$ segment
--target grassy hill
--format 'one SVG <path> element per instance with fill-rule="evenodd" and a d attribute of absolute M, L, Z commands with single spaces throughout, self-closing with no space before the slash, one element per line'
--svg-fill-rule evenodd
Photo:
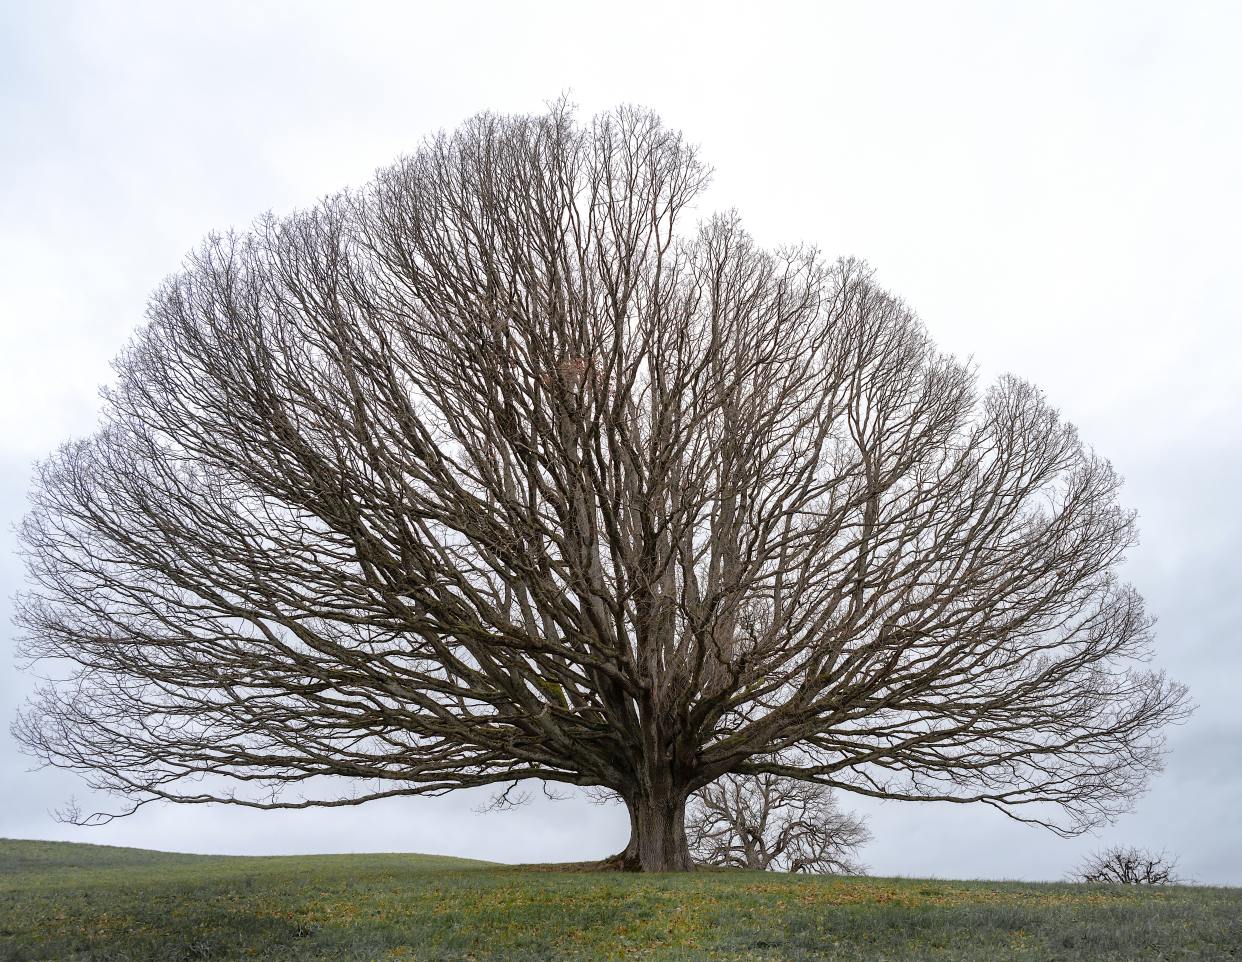
<path fill-rule="evenodd" d="M 202 864 L 217 857 L 164 852 L 100 845 L 32 840 L 0 839 L 0 879 L 13 873 L 36 874 L 64 869 L 77 870 L 126 868 L 136 866 L 164 866 Z"/>
<path fill-rule="evenodd" d="M 60 870 L 71 870 L 74 878 L 80 878 L 83 871 L 111 872 L 145 867 L 160 870 L 188 868 L 200 873 L 240 871 L 278 873 L 319 865 L 386 865 L 408 869 L 456 869 L 494 865 L 484 861 L 445 856 L 410 854 L 327 855 L 317 856 L 229 856 L 174 853 L 112 846 L 50 841 L 0 839 L 0 880 L 11 875 L 24 877 L 28 881 L 54 879 Z"/>
<path fill-rule="evenodd" d="M 651 876 L 540 870 L 426 855 L 350 855 L 291 857 L 196 856 L 77 844 L 0 840 L 0 962 L 52 959 L 74 962 L 184 962 L 205 959 L 355 962 L 359 960 L 653 960 L 930 960 L 1066 962 L 1242 959 L 1242 889 L 1179 887 L 1144 890 L 1128 887 L 795 877 L 734 871 Z"/>

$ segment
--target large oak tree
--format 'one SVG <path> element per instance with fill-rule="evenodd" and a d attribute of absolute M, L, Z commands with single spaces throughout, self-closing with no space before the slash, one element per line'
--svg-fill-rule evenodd
<path fill-rule="evenodd" d="M 223 801 L 266 808 L 348 803 L 529 779 L 602 787 L 625 800 L 633 828 L 624 863 L 645 869 L 686 869 L 685 799 L 725 773 L 769 773 L 883 798 L 981 802 L 1062 832 L 1076 832 L 1125 808 L 1160 762 L 1162 726 L 1185 713 L 1184 690 L 1143 667 L 1152 636 L 1140 596 L 1115 573 L 1135 529 L 1116 499 L 1118 478 L 1032 386 L 1009 376 L 980 392 L 971 367 L 937 351 L 913 313 L 855 261 L 824 262 L 814 249 L 763 250 L 730 215 L 686 223 L 710 173 L 682 137 L 642 110 L 621 109 L 581 124 L 560 104 L 542 116 L 480 116 L 377 175 L 369 185 L 243 233 L 210 237 L 152 297 L 148 321 L 118 360 L 98 433 L 67 445 L 40 466 L 23 536 L 31 583 L 19 606 L 27 654 L 75 667 L 32 699 L 15 730 L 33 753 L 129 800 Z M 347 776 L 359 787 L 344 796 L 318 776 Z"/>

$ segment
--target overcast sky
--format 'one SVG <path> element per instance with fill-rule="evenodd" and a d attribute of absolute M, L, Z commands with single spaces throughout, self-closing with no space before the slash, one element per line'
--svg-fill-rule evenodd
<path fill-rule="evenodd" d="M 988 380 L 1007 370 L 1035 382 L 1127 480 L 1123 501 L 1139 511 L 1142 540 L 1126 570 L 1159 618 L 1156 663 L 1189 686 L 1199 711 L 1172 735 L 1167 769 L 1132 813 L 1098 835 L 1066 841 L 979 807 L 843 800 L 870 815 L 875 839 L 862 855 L 880 875 L 1058 879 L 1089 849 L 1116 841 L 1168 849 L 1195 880 L 1242 884 L 1242 506 L 1242 5 L 1234 3 L 957 4 L 613 3 L 34 3 L 0 0 L 0 630 L 6 640 L 0 686 L 0 836 L 63 839 L 201 852 L 429 851 L 510 861 L 582 860 L 619 850 L 628 834 L 624 811 L 578 800 L 534 803 L 514 813 L 475 814 L 487 795 L 469 794 L 291 814 L 198 807 L 154 807 L 98 830 L 59 825 L 47 813 L 83 787 L 66 772 L 32 772 L 4 729 L 34 681 L 13 664 L 9 608 L 22 579 L 10 528 L 21 515 L 32 461 L 94 426 L 109 363 L 141 319 L 146 296 L 204 233 L 313 203 L 321 194 L 364 182 L 373 170 L 480 110 L 529 111 L 567 91 L 586 115 L 623 101 L 649 105 L 696 143 L 718 171 L 704 211 L 735 206 L 761 242 L 805 241 L 871 261 L 881 282 L 911 302 L 943 349 L 973 357 Z"/>

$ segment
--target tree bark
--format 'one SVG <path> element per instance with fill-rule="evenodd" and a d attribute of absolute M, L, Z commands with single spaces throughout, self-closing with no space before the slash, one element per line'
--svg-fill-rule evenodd
<path fill-rule="evenodd" d="M 687 871 L 693 868 L 685 831 L 685 811 L 688 793 L 674 788 L 660 788 L 626 800 L 630 813 L 632 830 L 630 842 L 622 857 L 631 869 L 645 872 L 664 871 Z"/>
<path fill-rule="evenodd" d="M 613 870 L 639 872 L 662 871 L 686 871 L 694 868 L 685 833 L 685 811 L 688 794 L 684 792 L 668 792 L 656 797 L 649 795 L 625 799 L 631 826 L 630 838 L 624 850 L 604 860 L 602 866 Z"/>

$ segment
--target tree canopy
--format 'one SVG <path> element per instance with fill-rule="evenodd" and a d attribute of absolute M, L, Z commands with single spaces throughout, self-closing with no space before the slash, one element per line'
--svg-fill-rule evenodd
<path fill-rule="evenodd" d="M 980 390 L 972 367 L 938 351 L 913 312 L 854 260 L 825 261 L 814 248 L 763 249 L 732 214 L 689 221 L 710 175 L 694 148 L 649 112 L 624 107 L 582 123 L 561 103 L 540 116 L 479 116 L 381 172 L 367 185 L 243 232 L 210 236 L 152 296 L 146 324 L 118 358 L 100 429 L 41 463 L 22 535 L 30 580 L 19 611 L 26 654 L 75 668 L 40 691 L 17 720 L 15 733 L 37 756 L 129 801 L 226 802 L 268 808 L 333 805 L 529 779 L 601 787 L 625 799 L 633 828 L 625 864 L 650 869 L 690 867 L 683 816 L 687 796 L 728 773 L 766 773 L 876 797 L 978 802 L 1070 834 L 1124 810 L 1160 763 L 1162 726 L 1185 713 L 1185 691 L 1147 668 L 1153 623 L 1117 568 L 1135 537 L 1132 514 L 1117 504 L 1118 477 L 1034 387 L 1012 376 Z M 357 787 L 346 794 L 316 776 L 345 776 Z"/>

